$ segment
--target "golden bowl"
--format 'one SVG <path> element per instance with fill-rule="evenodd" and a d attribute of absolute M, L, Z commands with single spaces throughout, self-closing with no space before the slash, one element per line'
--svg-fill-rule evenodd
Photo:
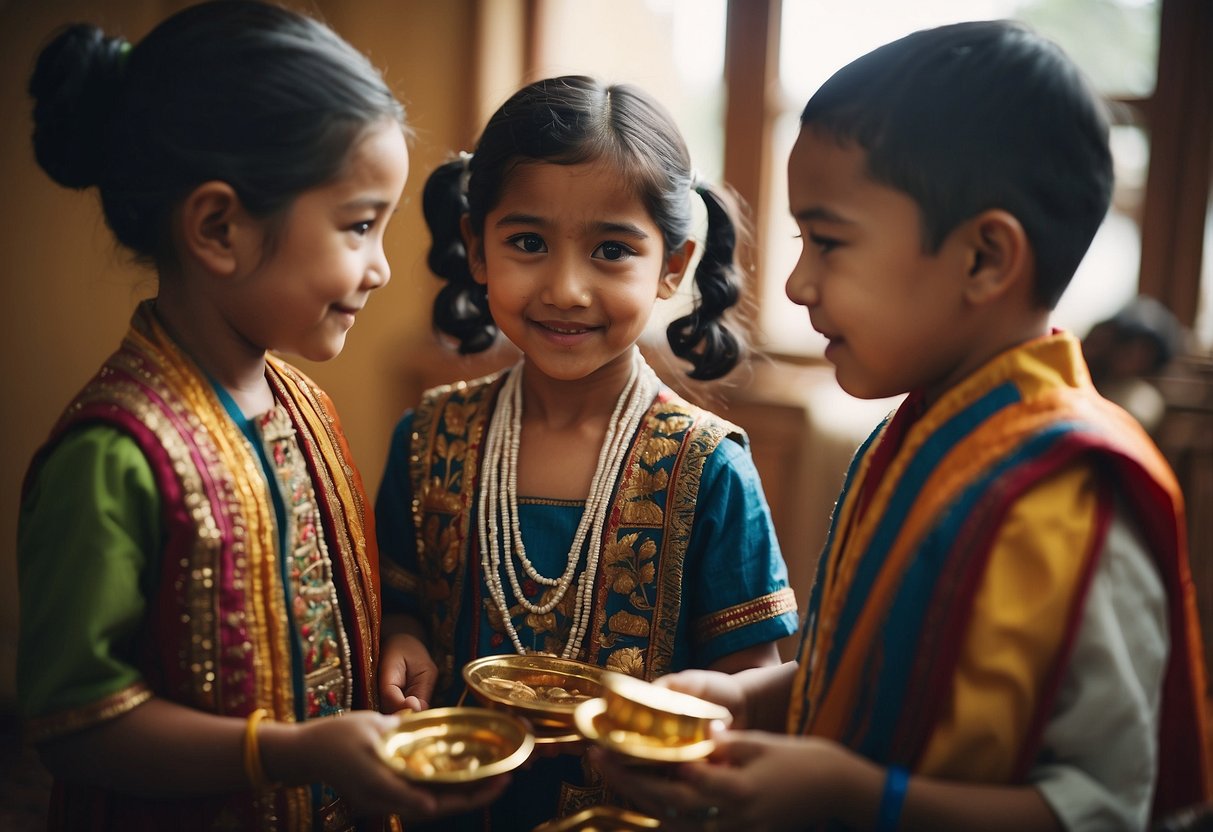
<path fill-rule="evenodd" d="M 575 711 L 575 725 L 585 738 L 609 750 L 644 763 L 682 762 L 706 758 L 716 746 L 711 734 L 713 722 L 729 724 L 732 716 L 727 709 L 701 699 L 620 674 L 612 674 L 604 683 L 604 696 L 582 703 Z"/>
<path fill-rule="evenodd" d="M 730 712 L 720 705 L 623 674 L 616 674 L 604 682 L 605 715 L 613 727 L 670 742 L 684 744 L 699 743 L 710 738 L 713 721 L 727 725 L 733 720 Z"/>
<path fill-rule="evenodd" d="M 491 708 L 501 708 L 528 719 L 535 725 L 538 737 L 567 735 L 574 730 L 573 712 L 581 702 L 603 695 L 603 679 L 608 675 L 617 675 L 599 666 L 573 660 L 543 655 L 494 655 L 473 660 L 464 666 L 462 675 L 474 697 L 482 704 Z"/>
<path fill-rule="evenodd" d="M 636 812 L 608 805 L 599 805 L 581 811 L 573 815 L 548 821 L 534 828 L 531 832 L 637 832 L 660 828 L 660 820 Z"/>
<path fill-rule="evenodd" d="M 431 783 L 465 783 L 487 778 L 513 770 L 527 760 L 536 741 L 523 721 L 507 713 L 484 708 L 448 707 L 400 715 L 398 727 L 383 738 L 380 752 L 387 765 L 401 776 L 410 780 Z"/>

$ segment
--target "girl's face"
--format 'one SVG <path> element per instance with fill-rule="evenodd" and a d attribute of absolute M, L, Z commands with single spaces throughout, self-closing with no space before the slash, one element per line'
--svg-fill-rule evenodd
<path fill-rule="evenodd" d="M 358 311 L 365 305 L 371 291 L 388 283 L 391 272 L 383 250 L 384 230 L 398 203 L 408 172 L 408 157 L 402 130 L 392 122 L 371 127 L 354 147 L 344 171 L 335 180 L 300 194 L 293 202 L 264 263 L 237 279 L 226 294 L 227 315 L 235 329 L 258 349 L 285 351 L 317 362 L 339 355 Z"/>
<path fill-rule="evenodd" d="M 629 373 L 632 348 L 643 332 L 657 298 L 667 298 L 675 291 L 689 260 L 691 243 L 667 257 L 661 232 L 638 195 L 624 185 L 620 173 L 611 166 L 595 162 L 567 165 L 537 162 L 517 166 L 503 187 L 498 205 L 486 215 L 482 239 L 471 239 L 473 277 L 486 286 L 492 315 L 503 334 L 525 354 L 529 368 L 556 380 L 576 380 L 616 372 Z"/>

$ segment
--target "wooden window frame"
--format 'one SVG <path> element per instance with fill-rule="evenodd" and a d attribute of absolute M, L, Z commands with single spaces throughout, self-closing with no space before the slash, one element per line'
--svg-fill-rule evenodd
<path fill-rule="evenodd" d="M 1141 244 L 1139 291 L 1162 301 L 1186 326 L 1194 325 L 1199 306 L 1205 218 L 1208 209 L 1213 158 L 1213 4 L 1205 0 L 1161 0 L 1156 90 L 1147 98 L 1121 101 L 1137 113 L 1150 136 L 1150 160 L 1140 226 Z M 782 11 L 782 0 L 729 0 L 725 66 L 726 109 L 724 177 L 754 209 L 756 231 L 760 240 L 767 232 L 771 164 L 771 133 L 779 108 L 779 39 Z M 760 297 L 764 276 L 760 252 L 755 251 L 755 297 Z"/>

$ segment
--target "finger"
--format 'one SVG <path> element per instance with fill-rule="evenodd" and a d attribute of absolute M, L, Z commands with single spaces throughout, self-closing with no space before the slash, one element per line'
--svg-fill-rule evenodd
<path fill-rule="evenodd" d="M 659 817 L 667 817 L 669 811 L 684 813 L 711 803 L 709 796 L 701 794 L 695 786 L 682 779 L 682 770 L 686 764 L 676 768 L 660 767 L 656 769 L 650 766 L 638 767 L 622 762 L 616 755 L 605 754 L 594 764 L 599 765 L 607 780 L 612 783 L 616 791 L 626 794 L 649 813 Z"/>
<path fill-rule="evenodd" d="M 716 744 L 711 757 L 713 761 L 726 763 L 736 766 L 742 766 L 770 749 L 770 736 L 758 731 L 734 731 L 725 729 L 712 734 Z"/>
<path fill-rule="evenodd" d="M 507 787 L 511 777 L 507 774 L 498 776 L 466 788 L 446 790 L 436 795 L 436 805 L 435 814 L 443 816 L 470 811 L 496 800 Z"/>
<path fill-rule="evenodd" d="M 436 667 L 432 665 L 419 667 L 415 666 L 402 690 L 405 697 L 414 696 L 420 701 L 429 701 L 432 697 L 437 679 Z"/>
<path fill-rule="evenodd" d="M 414 712 L 425 711 L 428 707 L 428 703 L 419 699 L 415 696 L 407 696 L 402 699 L 402 705 L 401 710 L 406 709 Z"/>

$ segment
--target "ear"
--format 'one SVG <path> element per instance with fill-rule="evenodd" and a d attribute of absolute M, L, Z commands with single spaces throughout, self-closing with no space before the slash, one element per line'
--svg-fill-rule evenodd
<path fill-rule="evenodd" d="M 965 223 L 962 231 L 966 272 L 965 297 L 975 305 L 984 305 L 1004 297 L 1014 291 L 1030 298 L 1033 290 L 1032 250 L 1023 226 L 1015 216 L 1003 209 L 990 209 L 979 214 Z"/>
<path fill-rule="evenodd" d="M 230 185 L 221 181 L 209 181 L 199 185 L 185 197 L 179 212 L 184 251 L 211 273 L 221 276 L 229 276 L 239 272 L 247 257 L 258 253 L 261 242 L 261 226 L 247 214 L 239 197 Z"/>
<path fill-rule="evenodd" d="M 471 226 L 468 214 L 463 214 L 460 219 L 460 231 L 465 246 L 470 271 L 475 282 L 485 286 L 487 280 L 482 239 L 476 235 Z"/>
<path fill-rule="evenodd" d="M 664 266 L 665 272 L 659 280 L 658 289 L 658 298 L 664 300 L 673 296 L 679 287 L 692 259 L 696 245 L 695 241 L 687 240 L 682 247 L 672 252 L 667 256 Z"/>

